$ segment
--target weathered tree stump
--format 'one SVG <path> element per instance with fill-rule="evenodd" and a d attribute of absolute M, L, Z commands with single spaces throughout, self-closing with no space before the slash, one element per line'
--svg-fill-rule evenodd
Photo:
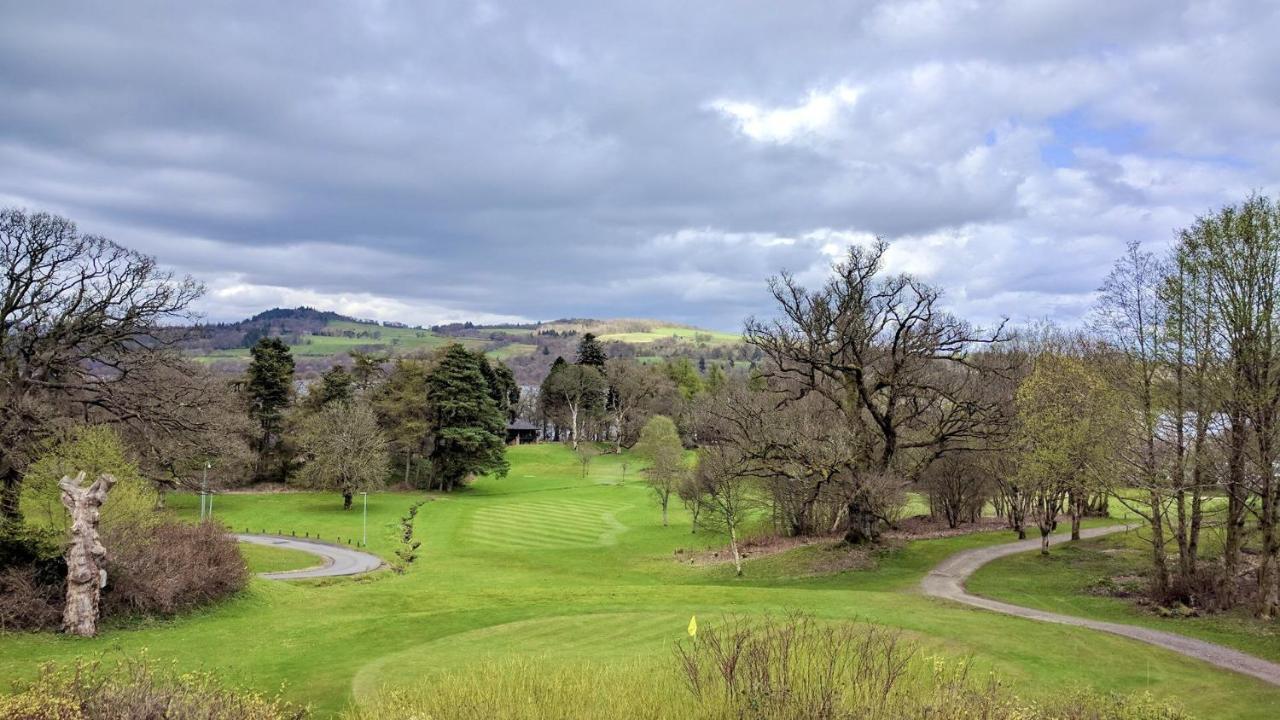
<path fill-rule="evenodd" d="M 65 633 L 87 637 L 96 635 L 101 590 L 106 581 L 106 551 L 99 539 L 98 529 L 101 507 L 117 478 L 103 473 L 88 488 L 82 486 L 86 473 L 80 472 L 74 479 L 64 476 L 59 482 L 62 502 L 71 515 L 71 537 L 67 552 L 67 590 L 63 626 Z"/>

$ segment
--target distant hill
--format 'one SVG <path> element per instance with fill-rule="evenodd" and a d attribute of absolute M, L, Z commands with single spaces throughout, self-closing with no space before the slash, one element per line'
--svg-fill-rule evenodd
<path fill-rule="evenodd" d="M 602 320 L 577 318 L 525 324 L 485 325 L 458 323 L 423 328 L 395 322 L 364 320 L 310 307 L 269 309 L 239 322 L 196 325 L 184 347 L 197 359 L 230 372 L 239 372 L 248 361 L 250 347 L 263 337 L 279 337 L 289 345 L 301 372 L 311 373 L 345 361 L 351 351 L 357 350 L 393 356 L 428 352 L 450 342 L 459 342 L 509 364 L 522 384 L 537 384 L 557 355 L 572 360 L 582 334 L 590 332 L 598 336 L 612 357 L 633 357 L 643 362 L 659 362 L 675 356 L 730 364 L 750 364 L 753 357 L 738 335 L 656 320 L 624 319 Z"/>

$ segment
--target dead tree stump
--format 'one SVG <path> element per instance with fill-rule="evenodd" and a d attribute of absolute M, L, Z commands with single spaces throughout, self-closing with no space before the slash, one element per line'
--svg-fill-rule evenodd
<path fill-rule="evenodd" d="M 62 502 L 71 515 L 71 537 L 67 552 L 67 590 L 63 626 L 65 633 L 87 637 L 96 636 L 101 590 L 105 583 L 106 551 L 99 539 L 98 527 L 101 507 L 117 478 L 103 473 L 88 488 L 82 486 L 86 473 L 80 472 L 74 480 L 65 476 L 59 482 Z"/>

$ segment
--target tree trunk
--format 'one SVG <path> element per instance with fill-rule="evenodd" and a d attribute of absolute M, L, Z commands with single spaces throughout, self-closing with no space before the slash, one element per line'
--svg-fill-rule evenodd
<path fill-rule="evenodd" d="M 1228 459 L 1228 476 L 1227 481 L 1228 507 L 1224 553 L 1224 570 L 1219 591 L 1219 598 L 1225 609 L 1234 606 L 1237 600 L 1236 581 L 1243 541 L 1246 506 L 1244 495 L 1245 491 L 1245 450 L 1246 434 L 1244 417 L 1236 410 L 1231 417 L 1230 444 Z"/>
<path fill-rule="evenodd" d="M 663 528 L 668 526 L 668 516 L 669 494 L 667 495 L 663 495 L 661 499 L 662 517 Z"/>
<path fill-rule="evenodd" d="M 1158 602 L 1162 602 L 1168 597 L 1170 584 L 1164 528 L 1163 499 L 1158 492 L 1152 491 L 1150 495 L 1151 508 L 1152 556 L 1154 573 L 1153 582 L 1153 590 Z"/>
<path fill-rule="evenodd" d="M 1071 532 L 1070 539 L 1073 541 L 1080 541 L 1081 520 L 1086 503 L 1085 498 L 1079 493 L 1073 492 L 1069 498 L 1069 502 L 1071 514 Z"/>
<path fill-rule="evenodd" d="M 21 496 L 21 485 L 22 477 L 20 472 L 6 459 L 0 463 L 7 466 L 3 473 L 2 484 L 0 488 L 0 520 L 10 520 L 14 521 L 21 520 L 20 500 Z"/>
<path fill-rule="evenodd" d="M 730 524 L 731 549 L 734 561 L 737 576 L 741 576 L 743 574 L 741 557 L 738 546 L 736 535 L 736 530 L 734 526 Z"/>
<path fill-rule="evenodd" d="M 1048 556 L 1050 547 L 1049 536 L 1052 530 L 1044 526 L 1040 526 L 1041 538 L 1041 556 Z"/>
<path fill-rule="evenodd" d="M 108 474 L 101 475 L 87 488 L 82 486 L 86 474 L 81 471 L 74 480 L 64 476 L 59 483 L 62 502 L 71 515 L 71 536 L 67 551 L 67 587 L 63 626 L 65 633 L 86 637 L 96 636 L 101 590 L 105 583 L 106 550 L 101 544 L 98 533 L 100 509 L 116 479 Z"/>
<path fill-rule="evenodd" d="M 353 493 L 349 491 L 343 491 L 343 510 L 350 510 L 352 505 L 353 497 Z"/>

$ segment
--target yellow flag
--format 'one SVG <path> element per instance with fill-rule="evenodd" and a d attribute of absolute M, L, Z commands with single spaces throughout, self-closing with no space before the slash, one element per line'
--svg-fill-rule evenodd
<path fill-rule="evenodd" d="M 690 622 L 688 626 L 688 634 L 692 637 L 696 637 L 697 632 L 697 628 L 696 615 L 690 617 L 691 618 Z"/>

